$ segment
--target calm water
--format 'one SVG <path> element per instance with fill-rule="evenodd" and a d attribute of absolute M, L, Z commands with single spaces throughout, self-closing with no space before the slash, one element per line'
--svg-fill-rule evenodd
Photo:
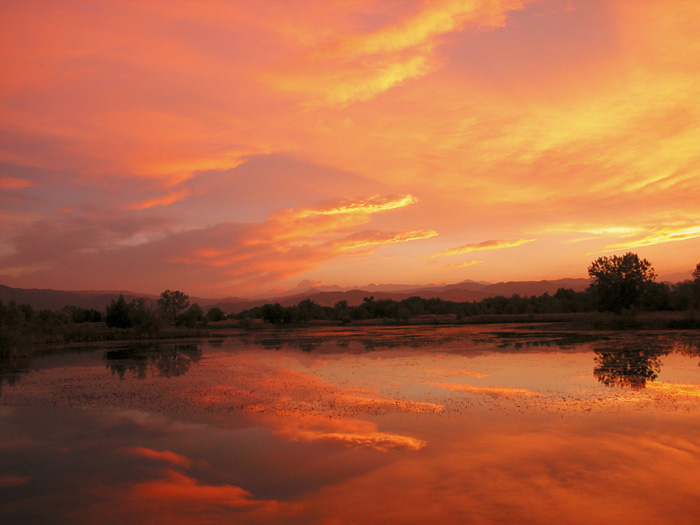
<path fill-rule="evenodd" d="M 39 357 L 0 362 L 0 523 L 517 523 L 631 523 L 700 523 L 700 335 L 696 332 L 661 333 L 560 334 L 496 326 L 349 330 L 329 329 L 247 334 L 178 343 L 123 344 L 59 348 Z"/>

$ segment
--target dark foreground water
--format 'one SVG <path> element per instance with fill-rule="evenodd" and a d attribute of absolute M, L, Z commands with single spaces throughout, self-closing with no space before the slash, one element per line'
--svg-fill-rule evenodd
<path fill-rule="evenodd" d="M 0 523 L 330 523 L 372 523 L 695 524 L 700 522 L 700 342 L 698 333 L 557 334 L 493 326 L 486 329 L 470 327 L 346 330 L 332 329 L 250 333 L 194 342 L 101 345 L 54 349 L 45 356 L 0 362 Z"/>

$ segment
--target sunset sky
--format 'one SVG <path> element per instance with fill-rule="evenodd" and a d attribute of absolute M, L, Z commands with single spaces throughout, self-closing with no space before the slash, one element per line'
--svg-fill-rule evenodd
<path fill-rule="evenodd" d="M 633 251 L 649 259 L 660 275 L 691 271 L 700 260 L 700 6 L 696 0 L 435 0 L 249 1 L 7 0 L 0 2 L 0 284 L 25 288 L 128 290 L 155 293 L 170 287 L 207 297 L 242 296 L 292 289 L 302 280 L 344 285 L 548 279 L 586 276 L 586 268 L 595 257 Z"/>

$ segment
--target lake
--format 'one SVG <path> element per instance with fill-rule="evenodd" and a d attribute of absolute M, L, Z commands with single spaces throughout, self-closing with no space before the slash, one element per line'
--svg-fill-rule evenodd
<path fill-rule="evenodd" d="M 385 523 L 680 524 L 700 523 L 700 336 L 698 331 L 582 333 L 549 332 L 543 327 L 490 326 L 338 328 L 250 331 L 197 340 L 69 346 L 44 349 L 41 355 L 0 361 L 0 524 L 105 523 Z"/>

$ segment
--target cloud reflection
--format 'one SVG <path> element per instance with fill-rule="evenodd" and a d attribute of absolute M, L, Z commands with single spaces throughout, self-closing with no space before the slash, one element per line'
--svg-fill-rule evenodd
<path fill-rule="evenodd" d="M 142 447 L 136 447 L 128 450 L 130 454 L 137 456 L 166 462 L 176 466 L 188 468 L 192 465 L 190 459 L 185 456 L 169 451 L 159 451 Z"/>
<path fill-rule="evenodd" d="M 448 383 L 426 383 L 426 384 L 454 392 L 460 392 L 484 395 L 495 397 L 539 397 L 543 395 L 537 392 L 525 389 L 508 387 L 498 387 L 480 386 L 464 384 Z"/>
<path fill-rule="evenodd" d="M 425 440 L 412 436 L 380 431 L 378 424 L 361 417 L 397 413 L 411 413 L 415 414 L 440 413 L 443 409 L 443 405 L 427 402 L 420 402 L 384 396 L 373 390 L 338 386 L 328 382 L 315 375 L 259 362 L 245 361 L 239 368 L 237 375 L 229 380 L 229 384 L 214 385 L 200 394 L 196 401 L 209 409 L 215 408 L 220 410 L 233 405 L 246 417 L 271 430 L 274 434 L 291 441 L 318 442 L 386 451 L 390 449 L 413 451 L 422 449 L 426 444 Z"/>
<path fill-rule="evenodd" d="M 271 516 L 297 509 L 299 505 L 287 504 L 273 500 L 256 500 L 251 493 L 239 487 L 227 484 L 221 485 L 210 485 L 202 484 L 196 479 L 172 470 L 167 470 L 164 477 L 160 479 L 136 484 L 131 490 L 131 499 L 137 501 L 146 501 L 150 504 L 168 505 L 176 508 L 184 508 L 191 512 L 201 506 L 203 510 L 211 510 L 211 505 L 222 506 L 228 509 L 252 511 L 258 516 Z"/>

